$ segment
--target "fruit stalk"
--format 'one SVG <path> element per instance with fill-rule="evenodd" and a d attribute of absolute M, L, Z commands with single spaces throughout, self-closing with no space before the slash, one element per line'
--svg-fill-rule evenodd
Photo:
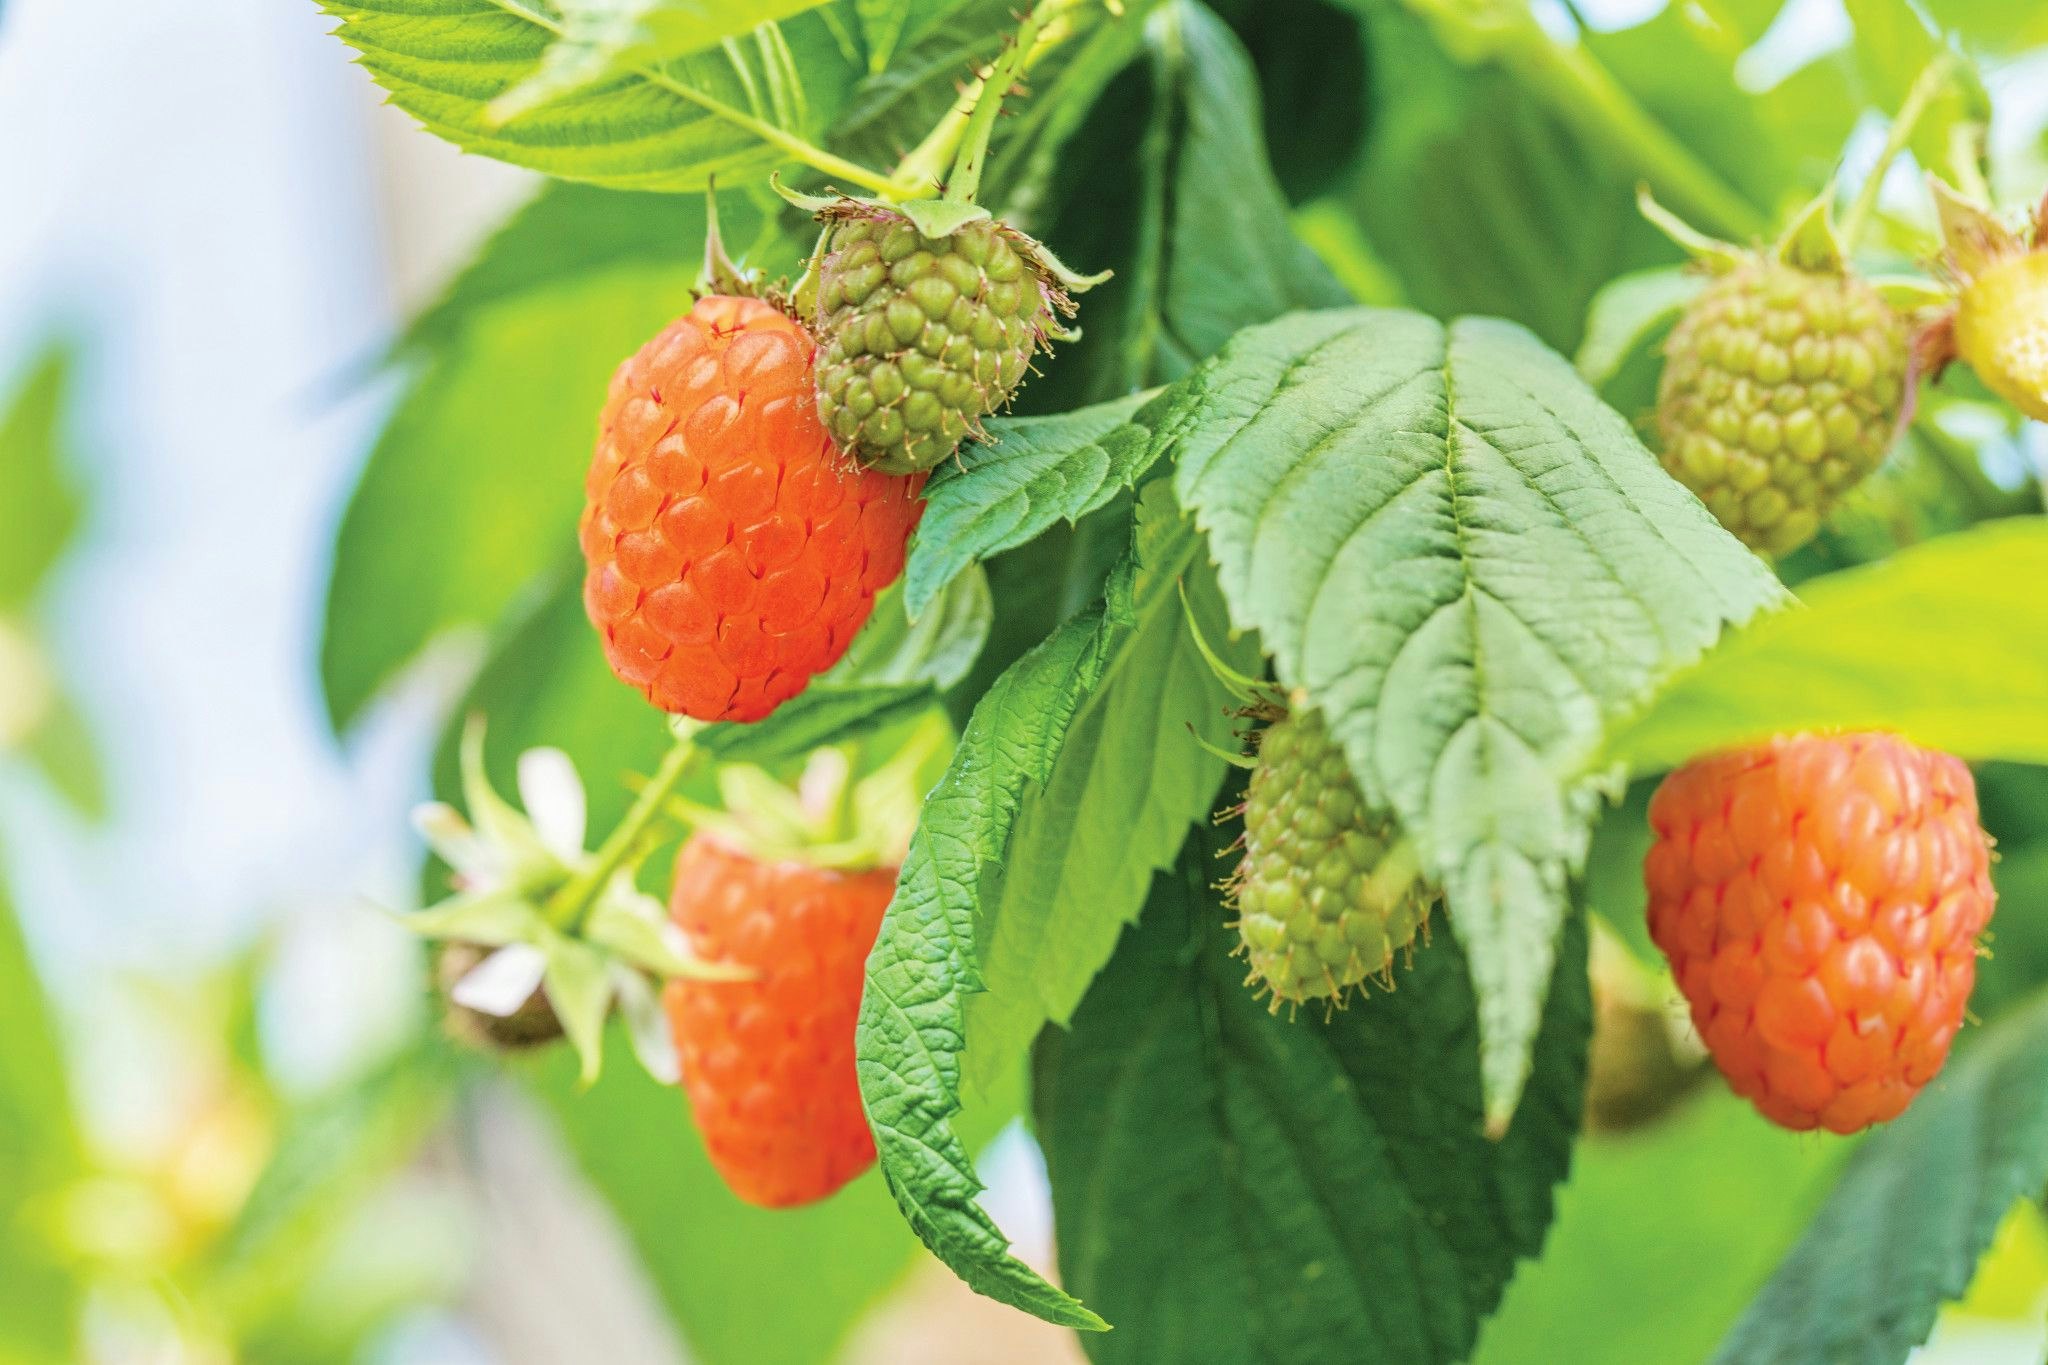
<path fill-rule="evenodd" d="M 676 738 L 648 783 L 640 791 L 628 811 L 599 848 L 588 866 L 560 888 L 546 905 L 548 920 L 558 928 L 572 934 L 579 930 L 602 889 L 638 850 L 650 827 L 701 754 L 690 738 L 696 727 L 686 722 L 675 722 Z"/>
<path fill-rule="evenodd" d="M 963 90 L 960 98 L 918 146 L 905 155 L 887 184 L 876 192 L 895 200 L 920 198 L 935 192 L 943 177 L 949 182 L 947 198 L 954 199 L 950 182 L 959 178 L 958 157 L 983 106 L 993 104 L 985 119 L 991 126 L 1002 103 L 1000 94 L 991 102 L 981 98 L 994 79 L 1002 82 L 994 87 L 1001 93 L 1074 33 L 1076 27 L 1067 18 L 1097 0 L 1039 0 L 1023 21 L 1008 48 Z M 973 168 L 977 189 L 981 166 Z M 948 166 L 955 167 L 952 176 L 945 174 Z M 983 149 L 988 135 L 983 131 Z"/>
<path fill-rule="evenodd" d="M 1928 64 L 1909 90 L 1892 122 L 1886 141 L 1840 224 L 1838 236 L 1845 255 L 1852 252 L 1875 209 L 1885 176 L 1896 157 L 1903 151 L 1929 106 L 1947 84 L 1955 69 L 1956 59 L 1952 53 L 1943 53 Z"/>

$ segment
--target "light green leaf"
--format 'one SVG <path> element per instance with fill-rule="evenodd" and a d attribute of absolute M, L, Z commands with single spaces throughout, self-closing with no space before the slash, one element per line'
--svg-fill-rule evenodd
<path fill-rule="evenodd" d="M 809 11 L 711 50 L 665 62 L 641 63 L 500 123 L 496 101 L 541 75 L 549 53 L 567 32 L 562 12 L 551 0 L 320 0 L 323 10 L 341 20 L 336 33 L 361 53 L 361 62 L 398 105 L 431 132 L 463 148 L 556 176 L 622 188 L 675 191 L 700 190 L 713 176 L 738 184 L 790 160 L 784 145 L 790 137 L 814 141 L 842 110 L 865 61 L 827 11 Z"/>
<path fill-rule="evenodd" d="M 1566 363 L 1516 326 L 1487 318 L 1442 325 L 1414 313 L 1357 309 L 1294 315 L 1245 332 L 1163 401 L 1156 437 L 1176 458 L 1179 495 L 1206 529 L 1234 621 L 1261 633 L 1282 683 L 1305 689 L 1344 746 L 1368 800 L 1394 811 L 1445 896 L 1474 977 L 1490 1120 L 1504 1125 L 1524 1082 L 1572 877 L 1582 865 L 1601 784 L 1589 775 L 1605 724 L 1781 591 L 1773 576 L 1657 466 L 1623 419 L 1597 401 Z"/>
<path fill-rule="evenodd" d="M 697 53 L 826 2 L 822 0 L 555 0 L 560 34 L 548 45 L 534 74 L 495 99 L 486 113 L 501 124 L 554 100 L 631 71 L 658 71 L 673 59 Z"/>
<path fill-rule="evenodd" d="M 1600 288 L 1589 309 L 1584 335 L 1573 361 L 1581 377 L 1596 389 L 1605 390 L 1627 364 L 1643 355 L 1667 332 L 1687 306 L 1709 282 L 1707 276 L 1677 267 L 1661 267 L 1622 275 Z"/>
<path fill-rule="evenodd" d="M 913 616 L 922 616 L 931 600 L 970 565 L 1027 542 L 1061 519 L 1071 523 L 1102 507 L 1121 490 L 1132 487 L 1148 465 L 1148 430 L 1130 420 L 1151 395 L 1139 394 L 1057 416 L 996 419 L 989 424 L 991 441 L 962 445 L 955 460 L 939 467 L 925 489 L 926 507 L 910 547 L 903 581 L 906 607 Z"/>
<path fill-rule="evenodd" d="M 1176 868 L 1155 880 L 1149 905 L 1075 1016 L 1071 1032 L 1047 1031 L 1038 1048 L 1033 1104 L 1052 1182 L 1063 1283 L 1103 1310 L 1118 1330 L 1083 1340 L 1096 1365 L 1192 1360 L 1418 1365 L 1464 1360 L 1519 1260 L 1541 1247 L 1577 1130 L 1589 1011 L 1583 919 L 1568 920 L 1527 1101 L 1500 1143 L 1482 1136 L 1474 1003 L 1457 946 L 1446 934 L 1419 948 L 1394 989 L 1330 1014 L 1274 1015 L 1244 987 L 1235 940 L 1213 886 L 1227 834 L 1198 828 Z"/>
<path fill-rule="evenodd" d="M 544 989 L 566 1037 L 580 1060 L 580 1078 L 586 1085 L 596 1080 L 602 1064 L 604 1027 L 610 1011 L 612 989 L 604 954 L 583 940 L 549 932 L 541 946 L 546 958 Z"/>
<path fill-rule="evenodd" d="M 7 1040 L 0 1048 L 0 1206 L 10 1213 L 0 1224 L 0 1360 L 50 1363 L 75 1359 L 79 1286 L 52 1240 L 48 1202 L 83 1173 L 84 1155 L 73 1114 L 57 1029 L 7 896 L 4 869 L 0 869 L 0 1036 Z"/>
<path fill-rule="evenodd" d="M 1651 1128 L 1618 1137 L 1588 1135 L 1575 1148 L 1569 1182 L 1558 1191 L 1556 1218 L 1540 1259 L 1522 1268 L 1481 1337 L 1475 1365 L 1526 1365 L 1553 1361 L 1581 1365 L 1646 1365 L 1650 1362 L 1699 1362 L 1706 1358 L 1774 1264 L 1793 1243 L 1832 1182 L 1850 1145 L 1781 1130 L 1760 1120 L 1748 1104 L 1712 1082 Z M 1588 1311 L 1600 1304 L 1627 1304 L 1628 1312 Z"/>
<path fill-rule="evenodd" d="M 798 1208 L 767 1210 L 744 1204 L 727 1190 L 706 1155 L 682 1094 L 650 1080 L 630 1056 L 623 1028 L 612 1028 L 602 1080 L 586 1091 L 577 1085 L 572 1060 L 560 1053 L 528 1073 L 532 1089 L 550 1111 L 588 1181 L 619 1219 L 655 1292 L 687 1341 L 690 1359 L 705 1365 L 811 1365 L 833 1359 L 849 1328 L 902 1277 L 918 1247 L 893 1210 L 880 1175 L 870 1171 L 825 1201 Z M 978 1150 L 1015 1111 L 1015 1093 L 973 1111 L 963 1123 L 964 1140 Z"/>
<path fill-rule="evenodd" d="M 672 280 L 702 262 L 706 231 L 706 201 L 703 196 L 620 191 L 552 179 L 507 219 L 432 303 L 410 322 L 402 348 L 422 352 L 450 349 L 497 304 L 537 291 L 630 269 Z M 803 253 L 803 244 L 781 235 L 775 217 L 781 203 L 758 185 L 737 191 L 720 188 L 718 221 L 726 249 L 744 267 L 779 275 L 791 271 Z M 687 294 L 670 299 L 673 313 L 688 307 Z"/>
<path fill-rule="evenodd" d="M 984 877 L 978 911 L 976 953 L 983 989 L 965 1002 L 966 1075 L 971 1085 L 986 1088 L 1004 1074 L 1046 1023 L 1065 1023 L 1113 952 L 1123 926 L 1136 919 L 1155 871 L 1173 864 L 1190 825 L 1209 821 L 1228 764 L 1216 753 L 1237 747 L 1234 698 L 1200 651 L 1194 631 L 1211 641 L 1226 668 L 1259 670 L 1262 662 L 1254 637 L 1231 635 L 1223 602 L 1191 522 L 1181 517 L 1163 480 L 1154 482 L 1137 508 L 1141 575 L 1120 584 L 1129 597 L 1112 600 L 1111 613 L 1132 632 L 1075 717 L 1052 771 L 1025 796 L 996 877 Z"/>
<path fill-rule="evenodd" d="M 1806 606 L 1758 620 L 1677 679 L 1609 740 L 1607 756 L 1638 771 L 1674 766 L 1700 754 L 1800 729 L 1887 729 L 1966 758 L 2048 762 L 2048 609 L 2048 518 L 2025 517 L 1990 523 L 1905 550 L 1880 563 L 1808 581 L 1800 590 Z"/>
<path fill-rule="evenodd" d="M 79 524 L 82 500 L 67 466 L 63 427 L 73 358 L 69 348 L 58 343 L 43 351 L 14 393 L 0 422 L 0 611 L 18 611 L 26 606 Z"/>
<path fill-rule="evenodd" d="M 528 293 L 491 309 L 487 323 L 464 329 L 461 341 L 436 351 L 413 378 L 376 446 L 342 521 L 331 574 L 321 664 L 329 712 L 338 730 L 352 722 L 390 676 L 451 625 L 494 623 L 573 549 L 583 483 L 608 382 L 617 364 L 687 306 L 694 264 L 614 270 Z"/>
<path fill-rule="evenodd" d="M 1895 1365 L 1931 1332 L 1940 1303 L 1962 1296 L 1978 1259 L 2016 1199 L 2038 1199 L 2048 1181 L 2048 1000 L 2042 1000 L 1986 1030 L 1902 1116 L 1863 1142 L 1812 1224 L 1714 1357 L 1717 1365 L 1826 1361 L 1833 1365 Z"/>

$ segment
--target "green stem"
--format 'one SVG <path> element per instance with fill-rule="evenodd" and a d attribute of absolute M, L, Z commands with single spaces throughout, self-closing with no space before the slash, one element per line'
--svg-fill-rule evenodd
<path fill-rule="evenodd" d="M 598 849 L 590 865 L 560 888 L 545 907 L 548 920 L 557 928 L 572 934 L 579 930 L 602 891 L 639 846 L 669 798 L 702 753 L 686 738 L 678 738 L 646 785 L 640 791 L 630 809 Z"/>
<path fill-rule="evenodd" d="M 1508 69 L 1589 139 L 1608 145 L 1656 189 L 1660 198 L 1674 202 L 1727 237 L 1758 238 L 1769 227 L 1763 213 L 1697 157 L 1630 94 L 1582 44 L 1561 43 L 1544 30 L 1522 0 L 1496 0 L 1474 4 L 1469 0 L 1406 0 L 1411 8 L 1433 22 L 1439 41 L 1454 58 L 1468 62 L 1489 56 Z"/>
<path fill-rule="evenodd" d="M 890 188 L 884 192 L 897 199 L 922 198 L 938 192 L 939 186 L 958 177 L 947 175 L 947 168 L 955 165 L 971 126 L 984 104 L 982 96 L 999 64 L 1014 57 L 1017 65 L 1005 76 L 1002 90 L 1027 73 L 1076 31 L 1074 25 L 1054 21 L 1094 0 L 1039 0 L 1023 23 L 1009 48 L 962 91 L 961 96 L 919 144 L 903 157 L 890 179 Z M 986 120 L 992 124 L 996 114 L 991 111 Z"/>
<path fill-rule="evenodd" d="M 1845 255 L 1850 255 L 1875 210 L 1884 179 L 1892 163 L 1905 148 L 1925 112 L 1949 80 L 1955 61 L 1953 54 L 1943 53 L 1929 63 L 1912 85 L 1893 120 L 1885 143 L 1842 221 L 1838 235 Z"/>

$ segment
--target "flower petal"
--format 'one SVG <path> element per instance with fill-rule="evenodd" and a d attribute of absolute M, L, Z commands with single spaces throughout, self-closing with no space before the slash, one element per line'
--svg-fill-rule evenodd
<path fill-rule="evenodd" d="M 585 792 L 570 757 L 560 749 L 541 746 L 522 753 L 518 761 L 518 788 L 528 817 L 540 842 L 562 862 L 572 864 L 583 858 L 587 816 Z"/>
<path fill-rule="evenodd" d="M 450 999 L 465 1008 L 496 1017 L 508 1017 L 522 1007 L 541 984 L 547 963 L 546 955 L 531 944 L 515 943 L 500 948 L 485 958 L 460 979 L 450 991 Z"/>

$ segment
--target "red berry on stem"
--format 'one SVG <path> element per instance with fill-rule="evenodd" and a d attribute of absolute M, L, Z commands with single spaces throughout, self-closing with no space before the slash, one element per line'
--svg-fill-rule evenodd
<path fill-rule="evenodd" d="M 853 1043 L 866 961 L 895 888 L 895 867 L 840 871 L 793 859 L 765 860 L 741 851 L 714 834 L 699 833 L 687 841 L 678 858 L 672 903 L 675 920 L 704 955 L 746 966 L 756 974 L 746 981 L 673 980 L 665 995 L 689 1101 L 713 1164 L 739 1198 L 764 1207 L 788 1207 L 822 1199 L 865 1170 L 876 1157 L 857 1082 Z"/>
<path fill-rule="evenodd" d="M 1667 776 L 1649 806 L 1655 840 L 1645 861 L 1650 934 L 1667 956 L 1708 1050 L 1731 1086 L 1782 1127 L 1849 1133 L 1897 1116 L 1945 1062 L 1973 986 L 1977 941 L 1993 910 L 1988 840 L 1980 828 L 1973 778 L 1962 761 L 1882 733 L 1831 736 L 1797 735 L 1695 761 Z"/>
<path fill-rule="evenodd" d="M 580 540 L 587 565 L 585 604 L 613 671 L 661 709 L 705 721 L 761 719 L 841 657 L 876 597 L 902 570 L 906 541 L 920 514 L 922 477 L 899 478 L 859 468 L 835 448 L 818 420 L 813 375 L 816 344 L 801 326 L 763 300 L 709 295 L 622 364 L 613 377 L 587 482 Z"/>

